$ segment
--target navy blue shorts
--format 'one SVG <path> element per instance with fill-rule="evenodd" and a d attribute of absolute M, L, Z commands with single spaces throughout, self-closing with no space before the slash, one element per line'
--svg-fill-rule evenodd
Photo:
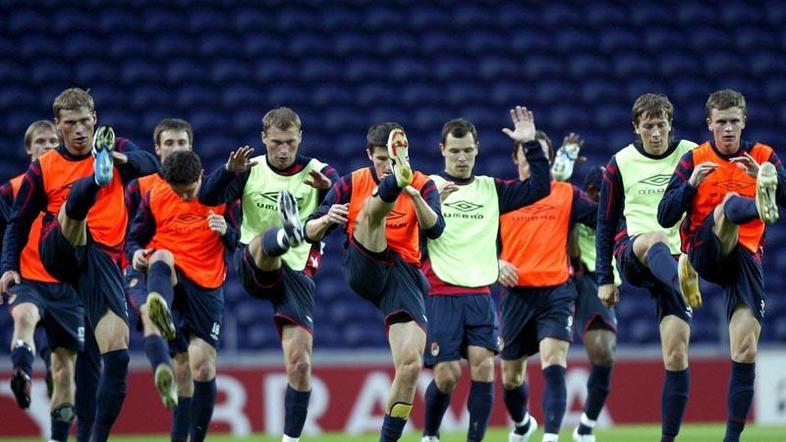
<path fill-rule="evenodd" d="M 664 317 L 671 315 L 678 317 L 690 325 L 692 320 L 692 309 L 684 301 L 680 293 L 657 279 L 648 267 L 640 261 L 633 251 L 633 243 L 636 237 L 630 237 L 626 236 L 615 244 L 615 255 L 617 259 L 618 269 L 622 277 L 630 284 L 648 290 L 652 298 L 656 299 L 656 309 L 659 324 Z"/>
<path fill-rule="evenodd" d="M 350 241 L 344 261 L 343 270 L 346 281 L 358 295 L 375 305 L 384 316 L 386 328 L 395 323 L 414 321 L 425 330 L 428 324 L 424 299 L 430 287 L 423 273 L 416 267 L 406 262 L 397 254 L 387 249 L 380 254 L 370 252 L 354 241 Z"/>
<path fill-rule="evenodd" d="M 178 282 L 174 289 L 174 299 L 172 305 L 172 313 L 177 333 L 175 340 L 169 342 L 170 349 L 174 353 L 187 352 L 189 342 L 192 337 L 198 337 L 217 349 L 223 317 L 224 303 L 223 287 L 212 289 L 202 288 L 188 279 L 185 275 L 178 271 L 177 276 Z"/>
<path fill-rule="evenodd" d="M 766 294 L 764 290 L 763 272 L 760 254 L 755 254 L 738 244 L 729 255 L 723 256 L 721 252 L 721 241 L 712 231 L 714 224 L 714 217 L 709 215 L 691 239 L 691 245 L 688 255 L 691 263 L 697 272 L 703 279 L 721 286 L 724 291 L 727 307 L 727 319 L 730 320 L 738 305 L 746 305 L 761 324 L 766 308 Z"/>
<path fill-rule="evenodd" d="M 275 313 L 274 320 L 280 336 L 283 326 L 288 325 L 294 325 L 306 329 L 309 333 L 313 333 L 314 292 L 315 284 L 313 280 L 302 272 L 291 269 L 282 259 L 282 267 L 273 271 L 263 271 L 257 267 L 246 245 L 241 245 L 235 253 L 235 268 L 247 293 L 255 298 L 269 300 L 273 305 Z"/>
<path fill-rule="evenodd" d="M 577 295 L 575 286 L 571 280 L 559 286 L 530 288 L 518 287 L 503 291 L 500 306 L 502 321 L 501 333 L 503 345 L 500 357 L 504 360 L 515 360 L 535 354 L 539 352 L 539 342 L 546 338 L 552 338 L 572 343 L 573 337 L 573 324 L 574 306 Z"/>
<path fill-rule="evenodd" d="M 124 270 L 124 280 L 125 290 L 131 307 L 136 311 L 145 303 L 148 293 L 146 281 L 146 273 L 135 269 L 130 265 Z"/>
<path fill-rule="evenodd" d="M 41 324 L 45 329 L 47 338 L 50 348 L 63 348 L 76 351 L 82 351 L 84 344 L 85 334 L 84 311 L 81 299 L 71 286 L 64 283 L 45 283 L 27 280 L 23 279 L 21 283 L 12 287 L 11 292 L 17 296 L 11 307 L 30 302 L 38 308 L 41 319 Z"/>
<path fill-rule="evenodd" d="M 42 262 L 46 270 L 54 277 L 73 286 L 81 297 L 88 320 L 94 326 L 110 310 L 128 323 L 128 310 L 123 277 L 118 260 L 114 259 L 94 241 L 88 229 L 86 246 L 73 247 L 63 235 L 56 220 L 53 224 L 45 231 L 39 246 Z"/>
<path fill-rule="evenodd" d="M 467 347 L 471 345 L 486 348 L 495 353 L 499 353 L 499 340 L 496 310 L 491 296 L 484 294 L 467 294 L 463 295 L 431 295 L 426 297 L 426 310 L 429 321 L 427 337 L 427 344 L 424 356 L 425 367 L 432 367 L 441 362 L 455 361 L 467 357 Z"/>
<path fill-rule="evenodd" d="M 588 331 L 596 329 L 602 329 L 611 331 L 617 334 L 617 320 L 613 308 L 607 308 L 602 302 L 598 296 L 598 289 L 595 273 L 587 272 L 580 276 L 574 278 L 574 284 L 576 288 L 577 294 L 575 305 L 574 323 L 577 329 L 582 335 Z"/>

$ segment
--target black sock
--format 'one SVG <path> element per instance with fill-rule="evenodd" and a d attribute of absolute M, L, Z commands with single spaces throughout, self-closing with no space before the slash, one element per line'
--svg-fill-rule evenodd
<path fill-rule="evenodd" d="M 726 202 L 723 207 L 724 215 L 734 224 L 740 225 L 759 218 L 759 214 L 754 199 L 738 196 L 731 196 Z"/>
<path fill-rule="evenodd" d="M 198 381 L 194 381 L 194 392 L 191 404 L 191 442 L 200 442 L 205 439 L 213 412 L 217 395 L 216 382 L 215 378 L 211 380 L 202 382 Z"/>
<path fill-rule="evenodd" d="M 678 267 L 677 262 L 671 254 L 670 247 L 663 243 L 656 243 L 650 247 L 647 253 L 648 266 L 653 275 L 660 281 L 680 293 L 681 289 L 679 284 Z"/>
<path fill-rule="evenodd" d="M 398 184 L 394 175 L 390 174 L 381 180 L 378 186 L 378 196 L 382 201 L 390 203 L 395 202 L 399 195 L 401 194 L 402 188 L 398 186 Z"/>
<path fill-rule="evenodd" d="M 610 382 L 612 367 L 608 367 L 592 364 L 590 375 L 587 384 L 587 397 L 584 408 L 584 414 L 590 421 L 596 421 L 604 405 L 610 391 Z M 578 430 L 578 434 L 591 434 L 593 429 L 592 427 L 580 423 Z"/>
<path fill-rule="evenodd" d="M 147 275 L 147 284 L 148 292 L 155 292 L 161 295 L 167 303 L 168 306 L 171 306 L 174 296 L 174 292 L 171 281 L 172 270 L 167 263 L 160 261 L 155 261 L 148 270 Z"/>
<path fill-rule="evenodd" d="M 727 397 L 727 407 L 728 411 L 726 433 L 724 438 L 724 442 L 738 442 L 744 428 L 747 416 L 750 409 L 754 393 L 755 369 L 755 363 L 740 363 L 732 361 L 732 369 L 729 381 Z"/>
<path fill-rule="evenodd" d="M 289 249 L 288 239 L 284 233 L 283 229 L 277 228 L 270 228 L 263 234 L 261 244 L 262 244 L 262 248 L 266 256 L 271 257 L 276 257 L 285 254 Z"/>
<path fill-rule="evenodd" d="M 25 343 L 16 346 L 12 349 L 11 356 L 13 367 L 20 369 L 29 376 L 32 376 L 32 368 L 35 357 L 30 346 Z"/>
<path fill-rule="evenodd" d="M 96 415 L 96 403 L 98 387 L 101 374 L 101 359 L 99 350 L 91 327 L 86 324 L 85 331 L 85 342 L 83 351 L 78 354 L 75 367 L 75 378 L 76 390 L 75 403 L 77 419 L 77 442 L 89 442 L 91 437 Z"/>
<path fill-rule="evenodd" d="M 469 412 L 470 420 L 468 434 L 468 441 L 480 441 L 484 438 L 493 406 L 494 398 L 494 382 L 486 382 L 472 381 L 467 406 Z"/>
<path fill-rule="evenodd" d="M 297 391 L 288 384 L 285 395 L 285 419 L 284 434 L 289 437 L 294 438 L 299 438 L 306 420 L 311 391 Z"/>
<path fill-rule="evenodd" d="M 185 442 L 188 440 L 190 428 L 190 419 L 192 399 L 191 397 L 178 396 L 178 404 L 173 413 L 173 421 L 171 433 L 171 438 L 173 442 Z"/>
<path fill-rule="evenodd" d="M 163 337 L 159 335 L 151 335 L 144 338 L 144 350 L 154 372 L 160 364 L 165 364 L 171 367 L 171 360 L 169 354 L 169 348 Z"/>
<path fill-rule="evenodd" d="M 565 380 L 565 376 L 566 368 L 559 365 L 552 365 L 542 370 L 545 380 L 542 402 L 544 413 L 544 433 L 549 433 L 558 434 L 563 420 L 567 405 L 567 394 Z"/>
<path fill-rule="evenodd" d="M 423 434 L 426 436 L 439 436 L 439 429 L 444 415 L 450 404 L 451 397 L 451 393 L 444 393 L 439 390 L 434 380 L 428 385 L 425 395 L 425 420 Z"/>
<path fill-rule="evenodd" d="M 108 439 L 112 427 L 120 412 L 127 393 L 127 377 L 129 358 L 127 349 L 110 351 L 102 355 L 104 369 L 99 384 L 97 398 L 98 406 L 93 434 L 93 442 L 102 442 Z"/>
<path fill-rule="evenodd" d="M 98 192 L 101 188 L 96 183 L 93 174 L 88 176 L 74 182 L 67 198 L 65 212 L 68 217 L 74 220 L 86 220 L 89 209 L 96 203 Z"/>
<path fill-rule="evenodd" d="M 662 398 L 662 441 L 671 441 L 678 435 L 687 402 L 690 386 L 689 369 L 677 371 L 666 371 L 666 376 L 663 387 Z"/>

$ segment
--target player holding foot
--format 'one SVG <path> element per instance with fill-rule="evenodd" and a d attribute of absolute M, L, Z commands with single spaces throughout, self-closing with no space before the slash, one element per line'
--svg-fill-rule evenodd
<path fill-rule="evenodd" d="M 441 237 L 427 240 L 428 257 L 423 268 L 431 286 L 425 305 L 429 324 L 425 364 L 434 369 L 434 378 L 426 392 L 426 408 L 423 441 L 438 441 L 440 423 L 461 375 L 460 358 L 469 359 L 472 384 L 468 400 L 470 419 L 467 441 L 483 440 L 493 404 L 494 356 L 499 350 L 496 314 L 489 288 L 498 278 L 497 241 L 500 215 L 513 211 L 547 196 L 550 191 L 549 163 L 535 137 L 536 130 L 532 113 L 519 106 L 509 112 L 515 129 L 502 129 L 520 148 L 530 166 L 531 177 L 524 181 L 506 181 L 492 177 L 472 175 L 479 147 L 475 125 L 465 119 L 450 120 L 443 126 L 440 149 L 445 161 L 445 172 L 431 177 L 440 190 L 446 227 Z"/>
<path fill-rule="evenodd" d="M 420 248 L 421 234 L 433 239 L 440 236 L 444 226 L 440 211 L 439 195 L 433 181 L 423 174 L 412 170 L 408 154 L 408 141 L 402 128 L 398 123 L 388 122 L 372 126 L 367 133 L 366 153 L 373 165 L 353 172 L 343 177 L 332 188 L 316 213 L 307 222 L 305 231 L 308 240 L 316 242 L 336 226 L 345 226 L 348 240 L 344 271 L 345 279 L 356 293 L 376 306 L 383 314 L 396 373 L 389 393 L 379 441 L 395 441 L 399 439 L 412 409 L 418 378 L 422 365 L 422 354 L 425 344 L 427 323 L 423 301 L 427 288 L 427 282 L 419 269 L 421 262 Z"/>
<path fill-rule="evenodd" d="M 162 164 L 161 174 L 165 182 L 156 184 L 144 195 L 131 229 L 127 247 L 129 258 L 136 270 L 146 270 L 148 295 L 143 307 L 146 336 L 145 349 L 154 371 L 155 384 L 167 409 L 188 405 L 178 403 L 169 353 L 170 346 L 178 358 L 189 363 L 193 380 L 193 398 L 190 402 L 191 427 L 190 432 L 192 442 L 205 440 L 216 397 L 215 371 L 216 355 L 223 310 L 223 284 L 226 276 L 225 251 L 235 249 L 239 231 L 231 224 L 240 214 L 232 214 L 233 203 L 220 206 L 204 206 L 196 200 L 202 177 L 202 166 L 198 156 L 190 150 L 180 150 L 167 154 Z M 161 334 L 170 342 L 168 348 Z"/>
<path fill-rule="evenodd" d="M 689 393 L 688 349 L 692 310 L 686 299 L 696 308 L 700 303 L 698 280 L 684 255 L 678 261 L 673 257 L 680 254 L 678 228 L 664 229 L 657 221 L 657 207 L 670 175 L 684 154 L 694 148 L 695 144 L 685 140 L 673 141 L 672 128 L 673 106 L 665 95 L 645 94 L 638 98 L 633 106 L 632 115 L 633 127 L 639 139 L 616 153 L 607 166 L 601 188 L 596 235 L 596 270 L 598 282 L 598 295 L 608 307 L 619 302 L 619 291 L 614 282 L 612 268 L 612 252 L 617 259 L 620 273 L 630 284 L 648 289 L 656 302 L 663 358 L 666 371 L 661 400 L 662 441 L 671 441 L 678 435 Z"/>
<path fill-rule="evenodd" d="M 128 318 L 121 271 L 119 266 L 127 223 L 127 215 L 124 202 L 124 182 L 154 172 L 158 164 L 151 154 L 140 151 L 123 153 L 124 143 L 116 143 L 112 128 L 102 127 L 94 132 L 97 119 L 92 98 L 84 89 L 72 88 L 64 91 L 54 99 L 53 107 L 54 119 L 64 144 L 45 154 L 30 166 L 21 185 L 4 241 L 3 275 L 0 279 L 0 289 L 7 292 L 11 285 L 20 283 L 19 267 L 21 253 L 32 224 L 40 212 L 45 212 L 40 252 L 45 269 L 55 278 L 76 287 L 85 308 L 89 327 L 93 328 L 104 365 L 95 400 L 97 407 L 92 439 L 105 442 L 125 399 L 128 358 Z"/>
<path fill-rule="evenodd" d="M 781 162 L 772 148 L 764 144 L 742 141 L 742 132 L 746 124 L 746 100 L 738 91 L 725 89 L 712 93 L 706 102 L 707 124 L 714 137 L 683 156 L 675 169 L 658 210 L 658 222 L 667 229 L 675 225 L 686 215 L 680 227 L 682 248 L 701 277 L 723 287 L 726 299 L 732 364 L 727 396 L 728 410 L 725 442 L 736 442 L 740 438 L 753 398 L 757 348 L 766 301 L 762 267 L 763 239 L 766 226 L 778 221 L 778 207 L 786 205 L 785 171 Z"/>
<path fill-rule="evenodd" d="M 335 169 L 318 160 L 301 155 L 298 151 L 302 138 L 300 117 L 289 108 L 282 107 L 269 111 L 263 118 L 262 140 L 268 150 L 266 155 L 252 158 L 253 150 L 247 146 L 231 153 L 226 164 L 206 178 L 199 195 L 200 202 L 206 205 L 217 205 L 240 199 L 242 203 L 240 248 L 235 254 L 235 267 L 246 290 L 252 297 L 272 301 L 275 311 L 275 323 L 280 333 L 288 380 L 288 385 L 284 401 L 285 411 L 284 442 L 294 442 L 299 439 L 305 422 L 311 390 L 311 357 L 313 342 L 314 275 L 321 255 L 320 244 L 308 244 L 303 241 L 302 223 L 317 207 L 332 183 L 339 179 Z"/>

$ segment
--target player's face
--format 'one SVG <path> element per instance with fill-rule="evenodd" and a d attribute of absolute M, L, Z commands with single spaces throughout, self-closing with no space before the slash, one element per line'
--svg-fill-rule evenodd
<path fill-rule="evenodd" d="M 710 130 L 713 134 L 714 141 L 716 146 L 721 153 L 728 154 L 736 153 L 740 146 L 742 130 L 745 129 L 746 117 L 742 109 L 737 106 L 721 110 L 713 108 L 707 121 Z"/>
<path fill-rule="evenodd" d="M 55 120 L 56 126 L 61 133 L 64 144 L 67 150 L 74 154 L 81 155 L 86 154 L 92 147 L 95 124 L 97 120 L 95 112 L 91 112 L 88 108 L 84 106 L 73 110 L 65 109 L 61 110 L 58 116 Z"/>
<path fill-rule="evenodd" d="M 194 183 L 186 185 L 176 185 L 170 184 L 171 189 L 179 196 L 185 201 L 191 201 L 197 199 L 202 180 L 202 174 L 200 173 L 199 179 Z"/>
<path fill-rule="evenodd" d="M 46 128 L 34 130 L 31 143 L 27 152 L 31 157 L 31 161 L 35 161 L 42 155 L 48 151 L 55 148 L 59 145 L 59 140 L 57 134 L 53 131 Z"/>
<path fill-rule="evenodd" d="M 300 129 L 292 127 L 286 130 L 282 130 L 271 126 L 267 132 L 262 132 L 262 141 L 265 145 L 267 149 L 267 154 L 269 163 L 278 169 L 285 169 L 293 165 L 297 155 L 297 151 L 302 138 L 302 133 Z"/>
<path fill-rule="evenodd" d="M 386 147 L 378 146 L 373 148 L 372 152 L 367 152 L 368 157 L 372 162 L 377 176 L 380 180 L 392 173 L 392 164 Z"/>
<path fill-rule="evenodd" d="M 188 136 L 188 132 L 186 130 L 172 129 L 161 131 L 159 138 L 159 144 L 155 146 L 155 152 L 160 157 L 161 163 L 170 154 L 177 151 L 187 150 L 191 150 L 192 146 Z"/>
<path fill-rule="evenodd" d="M 467 133 L 464 137 L 455 137 L 451 134 L 447 135 L 445 143 L 440 145 L 440 149 L 442 154 L 445 159 L 445 172 L 454 177 L 459 178 L 467 178 L 471 177 L 478 151 L 478 144 L 471 133 Z"/>
<path fill-rule="evenodd" d="M 637 124 L 634 124 L 635 133 L 640 136 L 645 152 L 656 155 L 662 154 L 668 149 L 671 129 L 671 123 L 662 116 L 645 114 L 641 116 Z"/>

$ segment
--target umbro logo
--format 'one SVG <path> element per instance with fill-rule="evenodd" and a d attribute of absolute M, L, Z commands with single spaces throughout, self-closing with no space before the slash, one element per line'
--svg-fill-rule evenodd
<path fill-rule="evenodd" d="M 387 220 L 395 220 L 401 218 L 406 217 L 407 214 L 404 212 L 398 211 L 394 209 L 387 216 Z"/>
<path fill-rule="evenodd" d="M 259 192 L 259 197 L 273 203 L 277 203 L 277 197 L 279 192 L 261 192 L 260 194 Z"/>
<path fill-rule="evenodd" d="M 535 215 L 555 210 L 556 207 L 548 204 L 533 204 L 535 205 L 526 206 L 522 211 L 530 215 Z"/>
<path fill-rule="evenodd" d="M 741 182 L 737 180 L 727 180 L 721 181 L 716 183 L 717 186 L 727 191 L 739 191 L 746 188 L 752 187 L 754 184 L 750 182 Z"/>
<path fill-rule="evenodd" d="M 467 201 L 462 200 L 444 204 L 444 206 L 451 207 L 449 208 L 455 209 L 462 212 L 470 212 L 474 211 L 483 207 L 484 206 Z"/>
<path fill-rule="evenodd" d="M 651 186 L 660 187 L 667 185 L 671 179 L 671 175 L 667 174 L 658 174 L 651 176 L 640 181 L 639 183 Z"/>
<path fill-rule="evenodd" d="M 176 220 L 181 223 L 186 224 L 192 224 L 206 221 L 206 217 L 202 216 L 192 213 L 181 213 L 176 216 Z"/>

